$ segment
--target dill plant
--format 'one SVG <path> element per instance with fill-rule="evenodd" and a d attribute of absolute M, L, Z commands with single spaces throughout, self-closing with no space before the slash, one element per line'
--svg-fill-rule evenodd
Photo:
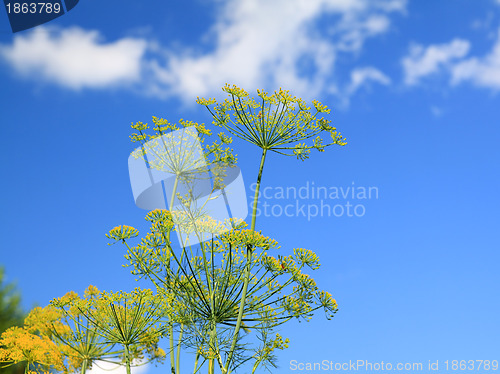
<path fill-rule="evenodd" d="M 311 113 L 311 107 L 307 106 L 304 100 L 290 95 L 289 91 L 280 89 L 271 96 L 263 90 L 258 90 L 258 101 L 249 96 L 248 92 L 235 85 L 231 86 L 227 84 L 223 89 L 230 97 L 218 105 L 215 99 L 208 99 L 198 98 L 197 103 L 206 106 L 214 119 L 213 123 L 228 130 L 232 134 L 258 147 L 262 150 L 251 214 L 251 230 L 255 230 L 257 205 L 263 170 L 267 154 L 271 152 L 287 156 L 295 156 L 300 160 L 306 160 L 313 148 L 323 153 L 325 147 L 333 145 L 345 146 L 346 141 L 323 115 L 331 113 L 329 108 L 318 101 L 313 99 L 315 113 Z M 246 249 L 246 265 L 239 312 L 232 343 L 225 369 L 228 369 L 239 336 L 250 275 L 250 265 L 253 252 L 253 247 L 249 244 Z M 328 133 L 331 139 L 324 145 L 322 135 Z M 209 106 L 216 104 L 213 108 Z"/>
<path fill-rule="evenodd" d="M 279 248 L 278 243 L 255 229 L 258 198 L 265 161 L 269 152 L 296 157 L 300 160 L 307 159 L 312 148 L 322 152 L 329 146 L 346 144 L 345 140 L 324 116 L 331 111 L 318 101 L 313 101 L 314 111 L 302 100 L 280 89 L 272 95 L 258 90 L 258 101 L 252 98 L 240 87 L 226 85 L 223 89 L 230 97 L 218 105 L 214 99 L 197 99 L 198 103 L 207 107 L 213 118 L 213 123 L 232 134 L 261 148 L 261 156 L 255 194 L 252 204 L 250 229 L 243 221 L 217 222 L 202 214 L 190 214 L 193 229 L 197 235 L 208 232 L 211 236 L 200 241 L 198 247 L 183 242 L 180 248 L 175 248 L 170 239 L 170 232 L 185 230 L 185 226 L 173 224 L 176 211 L 154 210 L 145 218 L 151 222 L 151 232 L 144 237 L 139 245 L 133 246 L 128 244 L 129 235 L 120 235 L 122 227 L 117 228 L 109 234 L 127 245 L 127 258 L 134 274 L 149 278 L 160 292 L 171 297 L 174 312 L 170 317 L 170 349 L 172 373 L 179 372 L 179 351 L 183 346 L 195 352 L 195 373 L 206 361 L 208 373 L 213 373 L 216 364 L 222 373 L 229 373 L 247 362 L 252 362 L 252 374 L 259 366 L 270 367 L 275 365 L 275 350 L 287 348 L 288 341 L 275 332 L 277 327 L 293 318 L 310 319 L 314 311 L 323 308 L 328 319 L 337 311 L 337 303 L 329 293 L 319 290 L 315 282 L 304 270 L 319 268 L 319 258 L 310 250 L 295 247 L 292 254 L 283 257 L 270 255 L 273 249 Z M 223 141 L 205 146 L 205 151 L 217 155 L 222 145 L 231 143 L 232 139 L 221 133 L 218 138 Z M 145 141 L 144 125 L 139 123 L 131 127 L 141 132 L 133 135 L 132 140 Z M 247 335 L 257 336 L 261 344 L 254 345 L 244 342 L 241 330 Z M 180 199 L 190 209 L 193 198 Z M 219 165 L 222 158 L 214 157 L 209 165 Z M 162 134 L 157 124 L 155 134 L 148 137 L 154 139 Z M 173 339 L 173 325 L 178 329 L 177 344 Z M 203 129 L 201 136 L 210 135 L 203 125 L 195 125 Z M 224 187 L 215 183 L 212 192 Z M 176 180 L 184 171 L 176 169 Z M 233 162 L 236 158 L 231 154 L 226 158 Z M 327 135 L 330 139 L 325 141 L 322 135 Z M 174 164 L 184 164 L 177 159 Z M 228 232 L 222 228 L 232 227 Z M 178 129 L 170 125 L 169 130 Z"/>

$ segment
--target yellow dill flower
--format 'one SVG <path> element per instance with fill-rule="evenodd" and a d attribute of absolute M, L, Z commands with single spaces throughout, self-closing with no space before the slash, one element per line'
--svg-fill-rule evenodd
<path fill-rule="evenodd" d="M 280 89 L 271 95 L 262 90 L 257 90 L 258 101 L 249 96 L 248 92 L 234 85 L 226 84 L 222 90 L 230 95 L 228 99 L 218 105 L 214 99 L 197 99 L 197 103 L 205 106 L 213 116 L 215 125 L 225 128 L 233 135 L 256 145 L 266 152 L 270 151 L 284 155 L 291 156 L 295 155 L 298 159 L 303 160 L 307 159 L 311 150 L 316 149 L 322 153 L 326 147 L 333 145 L 343 146 L 347 144 L 345 139 L 337 132 L 335 127 L 330 125 L 331 121 L 319 116 L 330 113 L 330 108 L 316 100 L 312 101 L 315 111 L 311 112 L 304 100 L 291 95 L 289 91 Z M 331 135 L 332 140 L 324 145 L 321 135 Z M 216 103 L 214 109 L 209 107 Z"/>
<path fill-rule="evenodd" d="M 24 321 L 24 325 L 26 330 L 31 333 L 39 332 L 44 335 L 51 336 L 54 329 L 61 335 L 67 334 L 67 326 L 64 326 L 60 321 L 61 316 L 61 312 L 52 306 L 50 305 L 44 308 L 36 307 L 32 310 L 30 312 Z"/>
<path fill-rule="evenodd" d="M 256 248 L 261 248 L 265 250 L 272 248 L 276 248 L 278 244 L 276 240 L 264 236 L 259 232 L 253 230 L 245 229 L 241 229 L 239 230 L 232 230 L 225 234 L 221 236 L 221 241 L 231 244 L 233 246 L 238 246 L 245 247 L 249 245 Z"/>
<path fill-rule="evenodd" d="M 105 236 L 111 239 L 120 240 L 124 241 L 127 239 L 138 236 L 139 232 L 134 228 L 130 226 L 122 225 L 120 226 L 115 227 Z"/>
<path fill-rule="evenodd" d="M 7 330 L 1 335 L 0 342 L 0 346 L 5 348 L 0 348 L 0 356 L 4 362 L 18 363 L 21 362 L 27 362 L 28 366 L 34 364 L 39 364 L 48 367 L 52 367 L 57 370 L 63 370 L 63 356 L 55 344 L 46 336 L 39 336 L 31 333 L 25 328 L 14 327 Z"/>
<path fill-rule="evenodd" d="M 85 297 L 87 298 L 91 298 L 100 294 L 100 292 L 98 288 L 92 285 L 89 285 L 87 289 L 84 292 Z"/>

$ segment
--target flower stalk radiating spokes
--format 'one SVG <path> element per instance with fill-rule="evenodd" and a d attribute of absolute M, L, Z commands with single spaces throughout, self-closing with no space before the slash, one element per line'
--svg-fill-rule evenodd
<path fill-rule="evenodd" d="M 260 103 L 250 97 L 246 91 L 235 86 L 226 85 L 222 90 L 229 94 L 230 98 L 212 108 L 209 106 L 216 103 L 215 99 L 208 99 L 198 98 L 197 102 L 207 107 L 214 119 L 213 124 L 226 128 L 230 133 L 263 149 L 289 156 L 295 156 L 300 159 L 307 159 L 311 149 L 316 149 L 321 152 L 327 147 L 333 145 L 346 145 L 345 139 L 330 125 L 331 121 L 319 116 L 330 113 L 330 109 L 318 101 L 313 101 L 315 112 L 311 114 L 310 109 L 302 99 L 291 96 L 289 92 L 281 89 L 272 95 L 257 89 Z M 332 140 L 324 144 L 321 135 L 328 133 Z M 307 140 L 311 144 L 306 144 Z"/>
<path fill-rule="evenodd" d="M 256 360 L 255 369 L 262 364 L 273 364 L 273 350 L 286 348 L 287 342 L 278 335 L 274 338 L 270 338 L 273 330 L 292 318 L 310 319 L 313 311 L 323 308 L 329 318 L 337 311 L 337 304 L 329 294 L 319 290 L 312 278 L 303 272 L 306 268 L 314 270 L 319 269 L 319 260 L 311 250 L 296 248 L 293 255 L 278 258 L 268 255 L 268 251 L 278 248 L 277 242 L 253 230 L 245 229 L 243 224 L 201 245 L 200 251 L 207 252 L 207 257 L 184 254 L 185 262 L 181 261 L 178 255 L 167 239 L 167 232 L 173 228 L 167 211 L 156 210 L 150 213 L 147 218 L 151 223 L 151 233 L 145 236 L 155 235 L 157 240 L 143 239 L 138 246 L 130 246 L 125 238 L 128 250 L 126 256 L 135 275 L 147 275 L 162 293 L 170 297 L 172 321 L 183 326 L 182 346 L 193 349 L 208 362 L 209 373 L 213 371 L 216 364 L 225 373 L 228 360 L 237 356 L 238 362 L 231 365 L 231 371 L 249 359 Z M 240 326 L 248 333 L 254 331 L 261 335 L 262 346 L 255 349 L 254 356 L 245 356 L 243 344 L 238 343 L 233 347 L 234 330 L 238 322 L 243 278 L 249 268 L 249 285 Z M 249 247 L 253 248 L 249 262 L 247 258 Z"/>
<path fill-rule="evenodd" d="M 85 331 L 85 337 L 92 337 L 90 342 L 94 344 L 99 355 L 84 354 L 83 369 L 97 359 L 102 360 L 105 347 L 122 346 L 121 350 L 114 352 L 116 358 L 117 353 L 121 354 L 128 374 L 131 368 L 133 360 L 143 360 L 146 354 L 153 360 L 161 360 L 165 354 L 158 348 L 158 342 L 163 332 L 163 327 L 159 320 L 163 318 L 161 311 L 165 308 L 165 300 L 152 294 L 151 290 L 143 290 L 136 288 L 132 293 L 118 292 L 99 292 L 96 288 L 91 286 L 85 294 L 92 293 L 92 297 L 81 298 L 73 297 L 52 300 L 52 305 L 65 311 L 67 316 L 72 316 L 77 332 Z"/>
<path fill-rule="evenodd" d="M 227 85 L 222 89 L 229 94 L 230 98 L 219 104 L 213 99 L 198 98 L 197 102 L 207 107 L 213 117 L 215 125 L 225 128 L 232 134 L 259 147 L 262 151 L 251 215 L 251 230 L 255 230 L 257 206 L 265 159 L 268 151 L 288 156 L 295 156 L 301 160 L 308 159 L 311 149 L 316 149 L 322 153 L 326 147 L 333 145 L 343 146 L 347 141 L 337 132 L 336 128 L 330 125 L 331 121 L 319 116 L 330 113 L 330 108 L 313 99 L 314 113 L 310 112 L 311 108 L 301 99 L 293 96 L 287 91 L 280 89 L 272 95 L 260 90 L 257 91 L 259 102 L 249 96 L 247 92 L 239 87 Z M 238 317 L 233 337 L 232 347 L 225 369 L 228 370 L 231 363 L 233 353 L 237 343 L 247 296 L 248 285 L 250 278 L 250 264 L 253 248 L 248 245 L 247 250 L 245 274 Z M 332 139 L 324 145 L 321 135 L 327 133 Z M 216 103 L 214 109 L 209 107 Z"/>
<path fill-rule="evenodd" d="M 104 341 L 98 333 L 96 329 L 75 305 L 79 303 L 80 297 L 74 292 L 70 292 L 61 298 L 55 298 L 47 308 L 55 308 L 61 315 L 60 322 L 69 327 L 67 333 L 60 334 L 52 322 L 49 327 L 58 342 L 64 347 L 70 372 L 79 371 L 83 374 L 97 361 L 110 361 L 116 360 L 119 356 L 120 352 L 114 349 L 115 345 Z M 99 295 L 99 290 L 95 287 L 91 285 L 85 291 L 84 296 L 84 300 L 91 302 Z"/>

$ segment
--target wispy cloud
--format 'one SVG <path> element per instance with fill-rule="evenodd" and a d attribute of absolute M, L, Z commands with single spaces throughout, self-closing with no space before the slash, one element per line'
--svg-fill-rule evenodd
<path fill-rule="evenodd" d="M 212 32 L 216 47 L 208 53 L 196 55 L 172 55 L 165 63 L 154 62 L 155 77 L 160 77 L 160 85 L 157 91 L 163 91 L 165 95 L 174 94 L 188 99 L 200 95 L 206 95 L 218 90 L 226 82 L 232 82 L 251 89 L 283 86 L 302 96 L 316 96 L 328 87 L 328 91 L 340 94 L 345 92 L 334 83 L 336 61 L 339 53 L 358 53 L 366 39 L 385 32 L 389 29 L 390 21 L 387 13 L 404 9 L 406 1 L 324 0 L 315 1 L 265 0 L 244 0 L 235 2 L 227 2 Z M 336 22 L 324 31 L 318 29 L 316 22 L 319 17 L 336 16 Z"/>
<path fill-rule="evenodd" d="M 250 90 L 258 88 L 275 89 L 281 86 L 304 98 L 313 97 L 325 92 L 341 96 L 353 94 L 366 80 L 388 82 L 385 76 L 372 70 L 353 74 L 355 81 L 342 84 L 336 75 L 338 54 L 358 54 L 367 40 L 390 30 L 390 15 L 395 12 L 405 12 L 407 0 L 318 0 L 313 2 L 305 0 L 247 0 L 233 1 L 225 0 L 214 3 L 220 8 L 214 25 L 201 40 L 210 39 L 212 47 L 208 50 L 202 45 L 188 46 L 182 50 L 174 52 L 143 38 L 126 38 L 106 43 L 98 32 L 74 28 L 59 30 L 38 27 L 33 32 L 17 36 L 12 44 L 1 46 L 0 55 L 17 71 L 26 76 L 52 82 L 68 88 L 106 88 L 114 85 L 135 83 L 134 88 L 147 94 L 162 98 L 174 96 L 191 103 L 196 96 L 211 95 L 227 82 L 238 84 Z"/>
<path fill-rule="evenodd" d="M 404 72 L 404 83 L 408 85 L 416 85 L 425 77 L 439 73 L 445 73 L 450 75 L 450 85 L 455 86 L 461 83 L 468 82 L 476 86 L 486 88 L 492 89 L 496 91 L 500 90 L 500 27 L 497 32 L 496 40 L 490 52 L 484 56 L 480 57 L 474 56 L 466 57 L 470 49 L 470 44 L 468 40 L 456 39 L 446 44 L 437 44 L 424 47 L 420 45 L 411 46 L 409 55 L 402 59 L 402 64 Z"/>
<path fill-rule="evenodd" d="M 420 45 L 414 45 L 410 47 L 409 55 L 402 59 L 402 63 L 404 71 L 404 83 L 408 85 L 415 85 L 419 83 L 421 79 L 432 74 L 437 73 L 440 69 L 445 68 L 449 69 L 453 61 L 462 58 L 469 52 L 470 44 L 467 40 L 455 39 L 450 42 L 451 43 L 431 45 L 427 47 Z"/>
<path fill-rule="evenodd" d="M 347 90 L 349 94 L 356 92 L 359 88 L 366 84 L 370 82 L 376 82 L 383 85 L 389 85 L 391 82 L 390 78 L 377 69 L 370 67 L 365 67 L 356 69 L 351 72 L 351 82 Z"/>
<path fill-rule="evenodd" d="M 490 53 L 483 57 L 472 57 L 459 62 L 452 67 L 452 84 L 456 85 L 463 82 L 469 82 L 477 86 L 493 89 L 494 91 L 500 90 L 500 30 L 499 28 L 497 39 Z"/>
<path fill-rule="evenodd" d="M 20 75 L 52 82 L 71 89 L 92 88 L 100 88 L 137 81 L 141 78 L 141 63 L 148 44 L 144 40 L 127 38 L 111 43 L 102 43 L 98 31 L 88 31 L 75 27 L 63 30 L 43 27 L 37 27 L 30 33 L 24 35 L 16 36 L 12 45 L 0 47 L 0 54 Z"/>

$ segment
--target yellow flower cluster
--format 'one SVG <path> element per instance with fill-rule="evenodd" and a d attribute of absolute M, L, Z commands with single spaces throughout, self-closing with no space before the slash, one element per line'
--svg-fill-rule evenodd
<path fill-rule="evenodd" d="M 136 124 L 132 123 L 131 127 L 135 130 L 139 131 L 139 133 L 133 133 L 130 137 L 133 143 L 134 142 L 138 142 L 142 141 L 146 139 L 146 135 L 141 132 L 146 131 L 149 127 L 147 123 L 145 124 L 141 122 L 136 122 Z"/>
<path fill-rule="evenodd" d="M 98 288 L 92 285 L 89 285 L 87 289 L 84 291 L 84 295 L 86 298 L 90 298 L 94 297 L 99 296 L 100 292 Z"/>
<path fill-rule="evenodd" d="M 143 131 L 148 129 L 149 127 L 147 123 L 145 124 L 139 121 L 140 122 L 136 122 L 136 124 L 134 124 L 132 123 L 131 127 L 136 130 L 139 131 Z"/>
<path fill-rule="evenodd" d="M 308 266 L 312 269 L 315 270 L 319 268 L 320 264 L 318 256 L 312 251 L 307 249 L 299 248 L 295 248 L 294 253 L 297 259 L 302 263 Z"/>
<path fill-rule="evenodd" d="M 264 236 L 259 232 L 253 230 L 247 229 L 242 229 L 240 230 L 232 230 L 225 234 L 221 236 L 221 241 L 229 244 L 235 247 L 245 247 L 250 245 L 255 248 L 260 248 L 266 250 L 272 248 L 276 248 L 278 244 L 275 240 L 268 237 Z"/>
<path fill-rule="evenodd" d="M 160 134 L 161 134 L 170 130 L 174 131 L 178 129 L 177 125 L 169 123 L 167 119 L 159 118 L 154 116 L 153 115 L 152 120 L 156 127 L 152 128 L 156 131 Z"/>
<path fill-rule="evenodd" d="M 249 95 L 244 89 L 240 88 L 233 84 L 232 87 L 227 83 L 226 83 L 224 87 L 222 89 L 223 91 L 240 98 L 243 97 L 245 97 Z"/>
<path fill-rule="evenodd" d="M 288 348 L 289 339 L 287 337 L 284 341 L 283 339 L 279 333 L 278 334 L 277 332 L 276 337 L 272 342 L 272 344 L 269 348 L 269 352 L 271 352 L 275 349 L 279 349 L 282 350 L 286 348 Z"/>
<path fill-rule="evenodd" d="M 304 289 L 309 290 L 313 290 L 316 286 L 316 282 L 307 274 L 302 273 L 298 272 L 295 276 L 296 276 L 296 280 Z"/>
<path fill-rule="evenodd" d="M 173 224 L 172 217 L 171 213 L 169 211 L 162 209 L 156 209 L 154 210 L 149 212 L 146 217 L 145 219 L 148 221 L 153 223 L 160 222 L 164 224 Z"/>
<path fill-rule="evenodd" d="M 322 103 L 316 100 L 312 100 L 312 102 L 315 108 L 318 112 L 327 113 L 327 114 L 330 113 L 330 109 L 325 105 L 321 104 Z"/>
<path fill-rule="evenodd" d="M 337 311 L 338 307 L 337 301 L 334 299 L 330 293 L 325 291 L 321 291 L 319 297 L 320 301 L 324 307 L 334 312 L 334 313 Z"/>
<path fill-rule="evenodd" d="M 138 236 L 139 232 L 134 228 L 130 226 L 122 225 L 120 226 L 115 227 L 105 236 L 111 239 L 120 240 L 124 241 L 127 239 Z"/>
<path fill-rule="evenodd" d="M 164 236 L 161 234 L 157 232 L 152 232 L 154 233 L 148 233 L 141 241 L 141 245 L 143 245 L 147 247 L 155 249 L 158 248 L 165 246 L 166 242 Z"/>
<path fill-rule="evenodd" d="M 263 90 L 257 89 L 257 95 L 263 100 L 272 104 L 275 104 L 276 102 L 276 96 L 275 94 L 271 95 L 264 91 Z"/>
<path fill-rule="evenodd" d="M 158 358 L 161 358 L 162 359 L 166 357 L 166 353 L 162 348 L 158 347 L 155 352 L 154 356 Z"/>
<path fill-rule="evenodd" d="M 196 227 L 193 229 L 199 233 L 208 233 L 216 235 L 220 235 L 220 234 L 228 229 L 223 223 L 212 218 L 207 216 L 201 218 L 197 219 L 194 225 Z"/>
<path fill-rule="evenodd" d="M 244 90 L 234 85 L 226 84 L 223 89 L 230 97 L 220 104 L 214 100 L 198 99 L 197 103 L 206 106 L 214 118 L 214 124 L 225 128 L 232 134 L 260 147 L 265 151 L 272 151 L 283 155 L 294 156 L 301 160 L 307 159 L 311 150 L 316 149 L 322 153 L 327 146 L 347 144 L 345 139 L 330 125 L 331 121 L 317 115 L 330 114 L 330 109 L 315 99 L 313 103 L 316 112 L 312 113 L 304 100 L 291 95 L 289 91 L 281 88 L 272 95 L 262 90 L 257 90 L 257 94 L 260 99 L 259 103 Z M 331 135 L 333 141 L 324 144 L 320 135 L 328 133 Z M 212 111 L 209 106 L 216 104 Z M 304 141 L 312 141 L 312 144 L 308 144 Z M 233 111 L 234 116 L 230 116 Z"/>
<path fill-rule="evenodd" d="M 279 90 L 276 94 L 278 100 L 283 103 L 291 102 L 293 103 L 301 100 L 296 98 L 296 97 L 291 95 L 289 90 L 284 90 L 281 88 L 279 88 Z"/>
<path fill-rule="evenodd" d="M 69 332 L 69 327 L 60 323 L 61 312 L 52 306 L 48 306 L 44 308 L 35 307 L 24 320 L 24 328 L 30 333 L 40 333 L 49 337 L 51 337 L 54 331 L 59 335 L 63 336 Z"/>
<path fill-rule="evenodd" d="M 232 143 L 232 139 L 231 137 L 226 135 L 222 132 L 221 132 L 217 134 L 222 144 L 228 144 Z"/>
<path fill-rule="evenodd" d="M 194 126 L 199 133 L 205 135 L 210 136 L 211 134 L 211 130 L 207 129 L 204 124 L 204 123 L 199 124 L 199 123 L 182 119 L 180 119 L 179 122 L 181 124 L 185 127 L 187 127 Z"/>
<path fill-rule="evenodd" d="M 262 256 L 260 259 L 261 264 L 269 271 L 273 273 L 280 273 L 284 272 L 285 268 L 283 264 L 275 258 L 271 256 Z"/>
<path fill-rule="evenodd" d="M 77 293 L 73 291 L 70 291 L 63 296 L 64 297 L 54 299 L 52 302 L 54 304 L 59 307 L 63 307 L 71 303 L 75 300 L 79 298 L 79 297 Z"/>
<path fill-rule="evenodd" d="M 216 101 L 216 99 L 214 98 L 208 99 L 200 98 L 198 95 L 196 102 L 201 105 L 211 105 L 215 103 Z"/>
<path fill-rule="evenodd" d="M 51 367 L 60 371 L 64 370 L 63 357 L 57 346 L 46 335 L 38 336 L 28 331 L 27 329 L 18 327 L 12 327 L 3 333 L 0 339 L 0 362 L 5 363 L 13 363 L 26 362 L 28 367 L 37 364 L 43 366 L 46 372 Z"/>
<path fill-rule="evenodd" d="M 212 349 L 204 347 L 205 346 L 199 346 L 197 350 L 197 353 L 204 358 L 208 360 L 211 360 L 217 358 L 217 356 Z"/>
<path fill-rule="evenodd" d="M 143 134 L 139 134 L 133 133 L 135 134 L 130 135 L 132 142 L 139 142 L 145 140 L 147 137 L 147 135 Z M 139 153 L 135 153 L 134 156 L 136 159 L 141 154 Z"/>
<path fill-rule="evenodd" d="M 310 305 L 302 298 L 296 298 L 292 296 L 287 296 L 284 302 L 284 309 L 289 313 L 297 318 L 301 316 L 307 319 L 311 317 L 306 315 L 310 313 L 311 309 Z"/>

